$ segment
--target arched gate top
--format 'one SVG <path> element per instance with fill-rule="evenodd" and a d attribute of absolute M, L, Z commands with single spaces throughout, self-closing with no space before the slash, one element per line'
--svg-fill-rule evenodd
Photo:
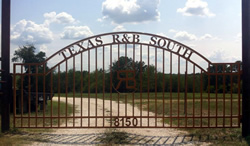
<path fill-rule="evenodd" d="M 113 32 L 111 33 L 106 33 L 97 35 L 80 40 L 69 45 L 63 48 L 55 53 L 45 60 L 45 62 L 41 64 L 47 63 L 53 66 L 57 66 L 52 62 L 56 62 L 52 60 L 55 58 L 57 63 L 63 62 L 64 61 L 76 55 L 91 49 L 95 48 L 109 45 L 128 44 L 133 44 L 144 45 L 153 47 L 163 49 L 172 53 L 178 55 L 194 64 L 198 67 L 205 71 L 208 66 L 202 67 L 198 62 L 197 64 L 197 59 L 208 65 L 212 63 L 209 60 L 199 53 L 191 48 L 181 43 L 163 36 L 158 35 L 154 34 L 138 32 Z"/>

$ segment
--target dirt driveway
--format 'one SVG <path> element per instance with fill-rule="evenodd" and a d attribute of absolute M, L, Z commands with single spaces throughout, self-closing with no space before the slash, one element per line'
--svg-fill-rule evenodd
<path fill-rule="evenodd" d="M 186 132 L 174 129 L 166 128 L 122 128 L 118 131 L 122 131 L 135 134 L 139 134 L 157 136 L 174 136 L 186 134 L 188 133 Z M 102 133 L 106 131 L 108 129 L 104 128 L 79 128 L 75 129 L 58 129 L 53 133 L 60 134 L 79 134 L 98 133 Z M 97 113 L 98 116 L 102 116 L 103 114 L 103 100 L 101 99 L 97 99 L 97 107 L 96 106 L 96 99 L 94 98 L 90 98 L 90 111 L 89 116 L 93 116 Z M 127 110 L 126 112 L 125 109 L 125 104 L 120 102 L 119 107 L 119 112 L 121 116 L 125 116 L 125 113 L 127 112 L 127 115 L 132 115 L 133 107 L 129 104 L 127 104 Z M 88 98 L 83 98 L 82 101 L 82 108 L 83 115 L 88 115 Z M 79 98 L 75 98 L 75 107 L 76 111 L 75 116 L 80 116 L 81 99 Z M 104 112 L 105 116 L 109 116 L 110 114 L 110 101 L 105 99 L 104 104 Z M 117 115 L 118 111 L 118 103 L 114 101 L 112 101 L 112 115 Z M 100 118 L 95 121 L 97 119 L 93 119 L 90 125 L 94 126 L 97 121 L 97 125 L 100 126 L 103 124 L 103 119 Z M 140 110 L 136 107 L 134 108 L 134 112 L 135 116 L 140 114 Z M 75 126 L 80 126 L 81 124 L 81 123 L 80 119 L 76 119 L 75 122 Z M 82 125 L 86 127 L 88 122 L 87 119 L 83 120 L 82 119 Z M 149 125 L 155 125 L 155 120 L 150 118 L 149 123 Z M 105 125 L 110 125 L 110 119 L 106 119 L 104 122 Z M 68 98 L 68 103 L 73 105 L 73 98 Z M 148 121 L 146 120 L 142 120 L 142 125 L 147 125 Z M 60 97 L 60 101 L 65 102 L 66 98 L 64 97 Z M 148 115 L 147 111 L 142 111 L 142 115 Z M 157 125 L 162 125 L 159 118 L 158 122 L 157 120 Z M 72 121 L 67 125 L 69 126 L 73 126 L 73 121 Z M 154 113 L 150 112 L 149 115 L 154 117 Z M 53 100 L 58 101 L 58 99 L 54 97 Z M 140 119 L 138 119 L 138 123 L 140 123 Z"/>
<path fill-rule="evenodd" d="M 189 134 L 186 132 L 171 128 L 121 128 L 119 129 L 115 128 L 116 132 L 124 132 L 129 133 L 130 137 L 129 138 L 132 144 L 155 144 L 159 145 L 164 144 L 194 145 L 198 143 L 189 139 L 196 139 L 192 137 L 189 138 L 184 136 Z M 94 141 L 101 137 L 104 133 L 111 130 L 107 128 L 71 128 L 69 129 L 57 129 L 53 132 L 47 133 L 43 133 L 44 139 L 50 141 L 46 143 L 38 142 L 33 143 L 33 145 L 59 145 L 63 144 L 67 145 L 78 144 L 83 144 L 92 145 L 101 144 Z M 105 116 L 110 116 L 110 104 L 112 104 L 112 114 L 117 116 L 118 111 L 116 107 L 118 107 L 118 103 L 114 101 L 111 102 L 108 100 L 103 101 L 102 99 L 97 99 L 97 107 L 95 98 L 90 98 L 90 113 L 88 113 L 88 98 L 82 98 L 82 115 L 87 115 L 94 116 L 97 112 L 98 117 L 103 115 L 103 108 Z M 75 98 L 75 110 L 76 108 L 75 116 L 81 116 L 81 98 Z M 136 107 L 134 108 L 129 104 L 127 104 L 127 113 L 128 115 L 132 114 L 133 110 L 135 115 L 140 114 L 141 111 Z M 89 124 L 94 126 L 97 122 L 97 125 L 102 125 L 104 121 L 104 123 L 104 125 L 110 125 L 110 119 L 103 121 L 101 118 L 96 121 L 94 120 Z M 119 112 L 121 116 L 125 115 L 125 104 L 120 102 L 119 107 Z M 81 126 L 81 119 L 75 119 L 75 126 Z M 87 120 L 82 120 L 82 126 L 87 126 L 88 121 Z M 73 105 L 73 98 L 68 98 L 68 103 Z M 66 98 L 60 96 L 60 102 L 65 102 Z M 147 125 L 148 121 L 142 119 L 142 125 Z M 154 125 L 156 122 L 152 119 L 148 125 Z M 73 126 L 73 120 L 68 122 L 68 126 Z M 199 145 L 209 145 L 209 143 L 204 143 L 198 142 Z M 142 111 L 142 115 L 148 115 L 147 111 Z M 157 125 L 162 125 L 161 120 L 157 121 Z M 58 101 L 58 98 L 53 97 L 53 100 Z M 150 116 L 154 116 L 154 113 L 149 113 Z M 189 142 L 184 142 L 186 138 Z"/>

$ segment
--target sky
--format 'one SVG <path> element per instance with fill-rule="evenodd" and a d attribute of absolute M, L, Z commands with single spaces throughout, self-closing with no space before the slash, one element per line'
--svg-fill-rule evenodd
<path fill-rule="evenodd" d="M 11 57 L 13 57 L 13 52 L 20 46 L 28 44 L 34 44 L 39 51 L 44 51 L 47 57 L 66 46 L 81 39 L 96 35 L 103 33 L 118 31 L 133 31 L 144 32 L 162 35 L 182 43 L 192 48 L 207 58 L 212 62 L 234 62 L 241 59 L 241 0 L 11 0 Z"/>

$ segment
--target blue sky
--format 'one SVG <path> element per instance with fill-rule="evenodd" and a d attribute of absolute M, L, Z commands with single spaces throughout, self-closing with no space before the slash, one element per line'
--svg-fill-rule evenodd
<path fill-rule="evenodd" d="M 32 43 L 39 49 L 46 52 L 47 57 L 64 47 L 78 40 L 97 34 L 116 31 L 137 31 L 163 35 L 187 45 L 200 53 L 213 62 L 234 62 L 241 59 L 241 0 L 149 0 L 12 0 L 11 7 L 11 53 L 20 46 L 24 45 L 28 43 Z"/>

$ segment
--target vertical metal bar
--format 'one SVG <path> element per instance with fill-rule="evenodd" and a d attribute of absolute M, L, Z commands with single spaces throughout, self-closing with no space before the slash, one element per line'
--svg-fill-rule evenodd
<path fill-rule="evenodd" d="M 120 44 L 118 44 L 118 67 L 120 70 Z M 118 91 L 118 118 L 120 115 L 120 94 Z"/>
<path fill-rule="evenodd" d="M 66 76 L 65 74 L 66 78 L 66 85 L 65 83 L 66 89 L 65 88 L 66 94 L 65 92 L 66 99 L 66 128 L 67 126 L 68 121 L 67 123 L 68 119 L 67 121 L 68 117 L 68 60 L 66 60 L 65 65 L 65 72 Z"/>
<path fill-rule="evenodd" d="M 225 65 L 223 65 L 223 127 L 225 127 L 225 73 L 224 75 L 225 71 Z"/>
<path fill-rule="evenodd" d="M 96 117 L 95 121 L 95 125 L 97 128 L 97 71 L 98 73 L 97 66 L 97 48 L 95 48 L 95 72 L 96 70 L 95 77 L 95 87 L 96 85 L 95 89 L 96 87 L 95 94 L 95 103 L 96 101 L 95 109 L 95 113 Z"/>
<path fill-rule="evenodd" d="M 73 56 L 73 127 L 75 127 L 75 56 Z"/>
<path fill-rule="evenodd" d="M 82 122 L 83 110 L 83 102 L 82 104 L 83 100 L 82 102 L 83 94 L 83 58 L 82 60 L 83 56 L 83 54 L 81 51 L 81 57 L 80 55 L 81 59 L 80 61 L 81 63 L 81 90 L 80 88 L 81 92 L 80 90 L 81 94 L 80 92 L 81 100 L 81 107 L 80 105 L 81 110 L 80 108 L 81 114 L 81 121 L 80 119 L 81 123 L 81 124 L 80 124 L 82 128 Z"/>
<path fill-rule="evenodd" d="M 203 117 L 203 113 L 202 115 L 203 111 L 203 98 L 202 100 L 203 96 L 202 98 L 203 90 L 203 72 L 201 69 L 200 80 L 200 118 L 201 116 L 200 123 L 200 127 L 202 127 L 203 122 L 202 124 Z"/>
<path fill-rule="evenodd" d="M 150 91 L 149 86 L 149 73 L 150 59 L 150 48 L 148 45 L 148 66 L 147 73 L 148 87 L 148 94 L 147 92 L 148 96 L 148 108 L 147 106 L 148 112 L 148 127 L 149 125 L 149 89 Z"/>
<path fill-rule="evenodd" d="M 233 79 L 232 72 L 233 74 L 232 70 L 232 66 L 233 64 L 230 65 L 230 71 L 231 69 L 230 74 L 231 72 L 230 77 L 230 86 L 231 84 L 230 88 L 231 100 L 231 107 L 230 105 L 231 112 L 230 123 L 230 127 L 232 127 L 233 123 L 232 119 L 233 113 L 233 93 L 232 89 L 233 91 L 232 85 L 233 87 Z"/>
<path fill-rule="evenodd" d="M 133 44 L 133 61 L 132 65 L 134 70 L 135 70 L 135 44 Z M 135 104 L 134 99 L 135 101 L 134 93 L 133 91 L 132 96 L 133 100 L 132 103 L 133 107 L 132 112 L 133 118 L 134 116 L 134 108 Z"/>
<path fill-rule="evenodd" d="M 112 45 L 110 45 L 110 127 L 112 127 Z"/>
<path fill-rule="evenodd" d="M 14 64 L 13 69 L 13 126 L 15 129 L 16 125 L 16 64 Z"/>
<path fill-rule="evenodd" d="M 120 66 L 120 44 L 118 44 L 118 69 Z"/>
<path fill-rule="evenodd" d="M 187 77 L 188 73 L 188 62 L 186 59 L 186 65 L 185 78 L 185 127 L 187 127 L 187 111 L 188 113 L 187 108 L 187 85 L 188 75 Z"/>
<path fill-rule="evenodd" d="M 105 109 L 105 99 L 104 101 L 105 95 L 105 52 L 104 54 L 105 50 L 105 48 L 103 45 L 103 128 L 105 125 L 105 117 L 104 119 L 105 113 L 104 114 Z"/>
<path fill-rule="evenodd" d="M 250 67 L 249 69 L 250 63 L 250 18 L 250 1 L 248 0 L 242 0 L 242 63 L 243 67 L 242 78 L 242 89 L 243 87 L 242 98 L 242 136 L 245 137 L 250 136 L 250 124 L 249 126 L 250 120 L 250 85 L 250 75 L 249 77 L 250 71 Z M 240 78 L 240 70 L 238 70 L 238 78 Z M 240 98 L 240 94 L 238 91 L 238 98 Z M 238 80 L 239 81 L 238 84 L 240 84 L 240 81 Z M 239 101 L 239 106 L 240 104 L 240 99 Z M 240 67 L 237 68 L 240 69 Z"/>
<path fill-rule="evenodd" d="M 132 64 L 134 70 L 135 68 L 135 44 L 133 44 L 133 63 Z"/>
<path fill-rule="evenodd" d="M 45 99 L 46 101 L 45 97 L 46 99 L 45 94 L 45 86 L 46 80 L 45 82 L 46 70 L 46 65 L 44 62 L 43 67 L 43 127 L 45 127 L 45 110 L 46 106 L 45 105 Z"/>
<path fill-rule="evenodd" d="M 178 56 L 178 127 L 180 127 L 180 56 Z"/>
<path fill-rule="evenodd" d="M 164 119 L 165 115 L 165 50 L 163 49 L 162 48 L 163 52 L 163 59 L 162 57 L 163 61 L 163 88 L 162 86 L 163 90 L 162 93 L 163 91 L 163 120 L 162 118 L 163 122 L 163 128 L 165 123 L 165 117 Z"/>
<path fill-rule="evenodd" d="M 125 44 L 125 67 L 127 64 L 127 44 Z"/>
<path fill-rule="evenodd" d="M 142 126 L 142 45 L 140 45 L 140 126 Z"/>
<path fill-rule="evenodd" d="M 9 97 L 11 96 L 11 92 L 10 91 L 12 88 L 12 83 L 10 73 L 10 16 L 11 0 L 2 0 L 2 13 L 1 36 L 1 60 L 2 58 L 1 65 L 1 69 L 3 70 L 1 78 L 5 80 L 5 82 L 2 86 L 3 93 L 4 93 L 1 100 L 1 131 L 4 132 L 8 131 L 10 128 L 10 104 Z"/>
<path fill-rule="evenodd" d="M 127 117 L 127 94 L 125 94 L 125 117 Z"/>
<path fill-rule="evenodd" d="M 240 74 L 241 70 L 240 63 L 238 63 L 238 127 L 240 127 L 241 109 L 241 87 L 240 89 L 241 85 L 241 73 Z M 248 117 L 244 117 L 244 116 L 248 116 L 243 114 L 248 114 L 246 113 L 241 113 L 244 115 L 242 115 L 243 117 L 241 118 L 243 118 L 242 121 L 242 125 L 243 126 L 243 122 L 246 122 L 243 120 L 247 120 L 248 119 L 243 119 Z M 242 136 L 246 136 L 245 134 L 248 133 L 250 137 L 250 131 L 246 131 L 244 130 L 244 133 L 242 132 Z M 242 102 L 243 106 L 245 104 L 243 99 L 242 98 Z M 242 106 L 243 110 L 248 110 L 243 108 L 247 108 L 248 107 L 243 107 Z M 246 129 L 247 128 L 249 128 L 245 126 L 247 125 L 244 125 Z M 245 128 L 243 127 L 242 128 L 242 130 Z M 243 81 L 244 79 L 244 78 L 242 79 Z M 243 70 L 245 69 L 244 67 Z M 245 92 L 244 90 L 243 93 Z M 250 123 L 250 118 L 249 121 Z M 250 97 L 249 95 L 248 97 Z M 243 87 L 244 89 L 244 86 Z"/>
<path fill-rule="evenodd" d="M 21 65 L 21 127 L 23 127 L 23 111 L 24 113 L 23 108 L 24 108 L 23 104 L 23 100 L 24 96 L 23 98 L 23 92 L 24 88 L 23 87 L 24 76 L 23 73 L 24 75 L 23 70 L 23 65 Z"/>
<path fill-rule="evenodd" d="M 216 98 L 216 124 L 215 124 L 217 128 L 218 126 L 218 67 L 216 64 L 215 68 L 216 76 L 216 88 L 215 86 L 216 90 L 215 88 L 216 96 L 215 94 Z"/>
<path fill-rule="evenodd" d="M 61 86 L 60 77 L 60 65 L 58 65 L 58 127 L 60 127 L 60 87 L 61 89 L 60 84 Z M 66 82 L 66 84 L 67 84 L 67 83 Z M 67 107 L 67 104 L 66 105 Z M 66 113 L 67 113 L 67 112 L 66 111 Z"/>
<path fill-rule="evenodd" d="M 208 127 L 210 127 L 210 64 L 208 64 Z"/>
<path fill-rule="evenodd" d="M 88 50 L 88 127 L 90 127 L 90 50 Z"/>
<path fill-rule="evenodd" d="M 50 116 L 51 124 L 51 128 L 53 124 L 53 117 L 52 119 L 53 115 L 53 102 L 52 98 L 53 94 L 53 71 L 49 74 L 51 75 L 50 80 L 51 78 L 50 87 L 51 87 L 50 90 L 50 94 L 51 104 L 50 106 L 51 110 L 50 108 L 51 112 L 50 110 L 51 114 L 51 118 Z M 36 117 L 36 119 L 37 119 L 37 118 Z"/>
<path fill-rule="evenodd" d="M 30 123 L 31 109 L 31 75 L 32 71 L 31 73 L 31 68 L 29 64 L 28 71 L 28 127 L 30 127 Z"/>
<path fill-rule="evenodd" d="M 125 68 L 127 65 L 127 58 L 128 60 L 127 53 L 127 44 L 125 44 Z M 125 94 L 125 116 L 127 116 L 127 94 Z M 126 75 L 127 77 L 127 74 Z"/>
<path fill-rule="evenodd" d="M 172 117 L 173 112 L 172 114 L 173 110 L 172 112 L 172 52 L 170 52 L 170 127 L 174 127 L 172 125 L 173 118 Z"/>
<path fill-rule="evenodd" d="M 195 79 L 196 81 L 195 74 L 195 66 L 193 63 L 193 127 L 195 127 L 195 117 L 194 119 L 195 115 L 195 91 L 196 93 L 195 88 Z"/>
<path fill-rule="evenodd" d="M 155 125 L 157 128 L 157 48 L 155 48 Z"/>
<path fill-rule="evenodd" d="M 38 117 L 37 119 L 38 115 L 38 74 L 37 76 L 38 72 L 38 65 L 36 65 L 36 115 L 34 116 L 36 116 L 35 120 L 36 118 L 36 128 L 38 125 Z"/>

